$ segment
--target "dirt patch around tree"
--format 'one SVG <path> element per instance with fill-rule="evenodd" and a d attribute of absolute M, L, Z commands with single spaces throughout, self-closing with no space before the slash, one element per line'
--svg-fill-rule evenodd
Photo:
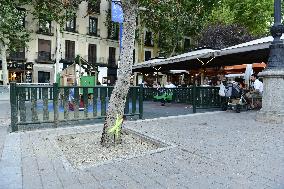
<path fill-rule="evenodd" d="M 57 143 L 60 149 L 73 167 L 81 169 L 92 166 L 96 166 L 122 160 L 141 156 L 166 150 L 169 145 L 157 140 L 130 130 L 124 130 L 122 137 L 122 143 L 108 148 L 102 147 L 100 143 L 101 136 L 101 132 L 92 132 L 75 134 L 67 135 L 62 135 L 57 138 Z"/>

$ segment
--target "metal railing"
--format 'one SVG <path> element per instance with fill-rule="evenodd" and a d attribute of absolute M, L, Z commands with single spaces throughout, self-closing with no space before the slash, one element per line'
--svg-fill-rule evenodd
<path fill-rule="evenodd" d="M 154 88 L 144 88 L 144 99 L 145 101 L 149 101 L 154 100 L 154 96 L 162 94 L 158 91 L 163 91 L 163 93 L 171 93 L 172 97 L 172 102 L 181 103 L 186 103 L 191 104 L 193 108 L 193 112 L 195 113 L 197 108 L 198 109 L 217 108 L 221 107 L 222 102 L 222 98 L 219 94 L 219 87 L 201 87 L 191 86 L 193 87 L 179 88 L 170 88 L 172 89 L 166 88 L 160 89 L 158 90 Z"/>
<path fill-rule="evenodd" d="M 41 51 L 39 51 L 38 54 L 38 61 L 51 61 L 51 52 Z"/>
<path fill-rule="evenodd" d="M 94 87 L 59 87 L 58 84 L 50 85 L 19 85 L 15 83 L 11 83 L 10 101 L 11 107 L 11 123 L 12 131 L 18 131 L 20 125 L 23 129 L 28 125 L 32 124 L 51 123 L 57 128 L 59 122 L 73 121 L 94 119 L 105 118 L 108 104 L 113 88 L 113 87 L 96 86 Z M 124 112 L 125 116 L 131 116 L 138 115 L 140 119 L 142 119 L 143 113 L 143 86 L 138 87 L 131 87 L 129 91 Z"/>

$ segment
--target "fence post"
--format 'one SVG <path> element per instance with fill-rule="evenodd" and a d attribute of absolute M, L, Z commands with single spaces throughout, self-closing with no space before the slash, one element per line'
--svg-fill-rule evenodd
<path fill-rule="evenodd" d="M 143 117 L 143 105 L 144 91 L 143 86 L 144 85 L 140 84 L 139 93 L 139 119 L 142 119 Z"/>
<path fill-rule="evenodd" d="M 18 131 L 18 124 L 17 126 L 18 120 L 18 115 L 17 98 L 16 83 L 12 82 L 11 84 L 10 82 L 10 97 L 11 113 L 11 126 L 12 132 Z"/>
<path fill-rule="evenodd" d="M 193 88 L 193 96 L 192 94 L 193 98 L 192 101 L 193 99 L 192 103 L 193 101 L 193 113 L 196 113 L 196 99 L 197 101 L 196 94 L 196 86 L 194 83 Z"/>
<path fill-rule="evenodd" d="M 54 119 L 54 126 L 57 127 L 58 125 L 58 121 L 59 111 L 58 113 L 59 105 L 58 98 L 59 96 L 58 83 L 54 83 L 53 86 L 53 103 Z"/>

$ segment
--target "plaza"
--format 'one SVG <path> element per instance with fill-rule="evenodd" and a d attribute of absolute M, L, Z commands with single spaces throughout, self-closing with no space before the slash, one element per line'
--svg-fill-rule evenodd
<path fill-rule="evenodd" d="M 103 188 L 107 189 L 112 188 L 216 188 L 272 188 L 279 189 L 284 187 L 284 145 L 283 141 L 284 133 L 284 127 L 280 124 L 268 124 L 256 122 L 254 111 L 237 114 L 233 112 L 212 112 L 182 115 L 167 115 L 170 117 L 159 117 L 135 121 L 128 121 L 124 123 L 124 127 L 167 144 L 167 147 L 157 152 L 153 151 L 140 156 L 116 160 L 97 166 L 88 166 L 78 169 L 71 164 L 56 143 L 57 136 L 102 131 L 102 124 L 89 125 L 57 128 L 11 133 L 6 132 L 9 122 L 6 117 L 10 113 L 2 114 L 1 120 L 0 167 L 0 188 L 11 189 L 68 188 Z"/>

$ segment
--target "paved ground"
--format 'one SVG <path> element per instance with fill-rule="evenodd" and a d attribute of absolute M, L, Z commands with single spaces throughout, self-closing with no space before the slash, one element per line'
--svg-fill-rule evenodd
<path fill-rule="evenodd" d="M 8 126 L 10 123 L 10 108 L 9 101 L 5 100 L 1 100 L 1 97 L 0 100 L 0 157 L 1 157 L 4 145 L 5 140 L 8 133 Z"/>
<path fill-rule="evenodd" d="M 253 188 L 258 189 L 265 188 L 284 189 L 284 125 L 272 125 L 259 123 L 254 120 L 255 112 L 247 112 L 238 114 L 229 112 L 209 113 L 181 116 L 173 118 L 165 118 L 125 123 L 126 127 L 151 137 L 174 145 L 173 147 L 164 151 L 104 165 L 97 167 L 91 167 L 81 170 L 74 169 L 66 160 L 57 146 L 54 140 L 56 136 L 72 133 L 79 133 L 102 129 L 102 125 L 85 126 L 68 128 L 51 129 L 9 134 L 6 139 L 0 163 L 0 188 L 7 189 L 30 189 L 53 188 L 78 189 L 82 188 L 91 189 L 103 188 L 107 189 L 114 188 L 118 189 L 123 188 L 188 188 L 192 189 L 225 188 Z"/>

